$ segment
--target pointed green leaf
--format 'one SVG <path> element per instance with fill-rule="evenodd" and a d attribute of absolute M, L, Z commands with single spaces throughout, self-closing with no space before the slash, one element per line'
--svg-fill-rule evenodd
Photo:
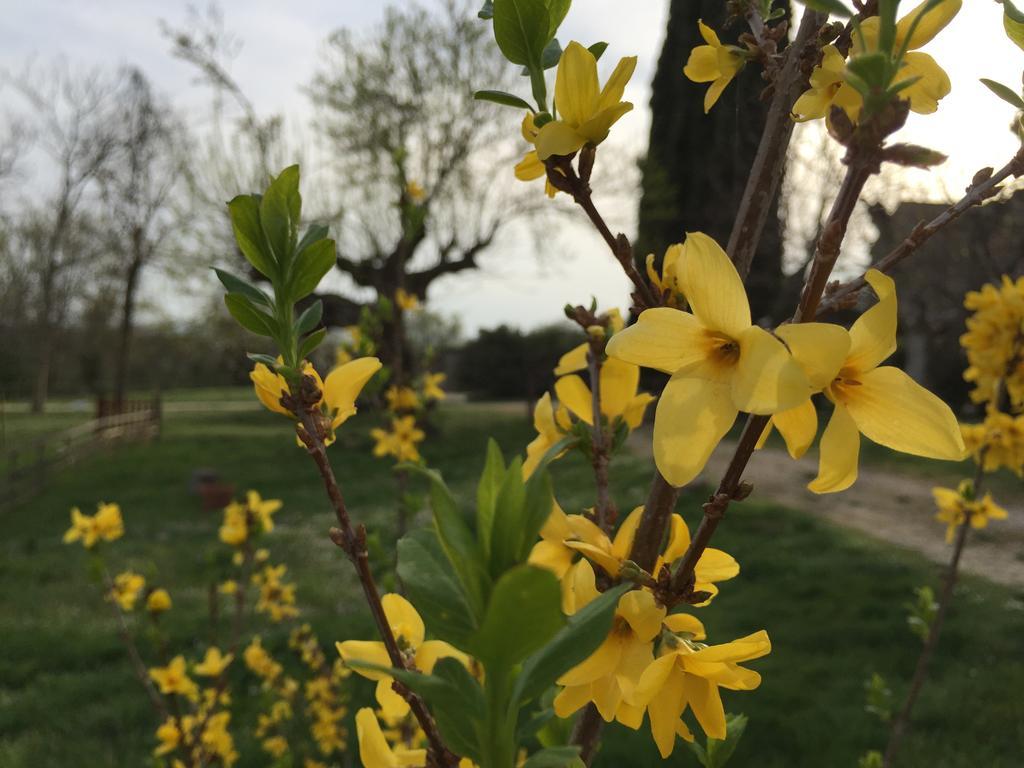
<path fill-rule="evenodd" d="M 503 55 L 512 63 L 526 66 L 532 69 L 539 68 L 542 51 L 549 41 L 550 17 L 545 0 L 493 0 L 493 22 L 495 39 Z"/>
<path fill-rule="evenodd" d="M 620 597 L 632 587 L 628 583 L 611 588 L 568 619 L 566 625 L 537 652 L 525 661 L 517 678 L 511 701 L 514 708 L 540 697 L 560 676 L 586 659 L 602 644 L 611 629 L 613 617 Z"/>
<path fill-rule="evenodd" d="M 533 107 L 525 100 L 513 94 L 502 91 L 494 90 L 479 90 L 474 93 L 474 99 L 496 103 L 501 105 L 524 109 L 533 111 Z"/>
<path fill-rule="evenodd" d="M 235 293 L 240 294 L 260 305 L 272 308 L 273 303 L 270 297 L 260 289 L 243 279 L 238 277 L 227 271 L 214 267 L 214 270 L 219 280 L 229 293 Z"/>
<path fill-rule="evenodd" d="M 295 263 L 291 283 L 290 295 L 294 301 L 298 301 L 312 293 L 317 287 L 324 276 L 334 267 L 336 260 L 335 241 L 331 239 L 323 239 L 309 245 L 298 256 Z"/>
<path fill-rule="evenodd" d="M 258 197 L 250 195 L 238 195 L 227 204 L 235 238 L 239 248 L 247 260 L 262 274 L 272 281 L 276 279 L 278 274 L 276 263 L 272 255 L 265 250 L 263 232 L 261 228 Z"/>
<path fill-rule="evenodd" d="M 276 321 L 270 316 L 255 307 L 249 299 L 237 293 L 229 293 L 224 296 L 224 300 L 230 313 L 238 323 L 248 330 L 261 336 L 274 337 L 277 332 Z"/>
<path fill-rule="evenodd" d="M 526 489 L 522 474 L 522 457 L 515 457 L 509 465 L 497 495 L 493 520 L 489 561 L 491 577 L 495 578 L 522 561 L 520 554 L 524 523 L 524 507 L 526 496 Z"/>
<path fill-rule="evenodd" d="M 561 610 L 561 589 L 557 578 L 548 570 L 530 565 L 520 565 L 504 573 L 494 585 L 483 621 L 471 644 L 470 652 L 484 663 L 489 675 L 502 675 L 532 654 L 542 648 L 564 627 L 566 622 Z M 528 612 L 529 620 L 524 620 L 524 612 Z"/>
<path fill-rule="evenodd" d="M 466 649 L 478 627 L 470 599 L 461 585 L 433 530 L 423 529 L 409 533 L 398 542 L 398 557 L 397 574 L 408 596 L 422 616 L 426 626 L 433 635 L 461 649 Z"/>
<path fill-rule="evenodd" d="M 478 484 L 477 495 L 477 517 L 476 522 L 477 534 L 485 561 L 490 562 L 491 543 L 495 513 L 499 491 L 505 476 L 505 465 L 503 456 L 499 446 L 493 438 L 488 441 L 486 462 Z"/>
<path fill-rule="evenodd" d="M 323 301 L 318 299 L 312 303 L 301 313 L 296 321 L 295 325 L 296 335 L 301 336 L 310 332 L 316 328 L 321 322 L 323 311 Z"/>
<path fill-rule="evenodd" d="M 301 342 L 298 352 L 298 360 L 307 359 L 313 351 L 320 346 L 326 336 L 327 330 L 324 326 L 311 333 Z"/>
<path fill-rule="evenodd" d="M 296 248 L 296 255 L 300 254 L 311 244 L 327 238 L 329 233 L 328 227 L 322 224 L 314 223 L 309 226 Z"/>
<path fill-rule="evenodd" d="M 1010 88 L 996 81 L 984 78 L 979 80 L 991 91 L 997 96 L 1014 107 L 1019 110 L 1024 110 L 1024 100 L 1020 95 Z"/>
<path fill-rule="evenodd" d="M 492 0 L 485 0 L 477 15 L 480 19 L 489 20 L 493 18 L 493 4 Z"/>
<path fill-rule="evenodd" d="M 273 180 L 260 200 L 259 213 L 260 221 L 267 245 L 270 249 L 275 262 L 279 265 L 282 274 L 287 275 L 297 242 L 297 234 L 301 209 L 301 200 L 298 193 L 299 177 L 299 169 L 296 164 L 285 169 Z"/>
<path fill-rule="evenodd" d="M 278 362 L 273 356 L 265 354 L 253 353 L 247 353 L 247 358 L 257 363 L 261 363 L 267 366 L 272 370 L 276 370 Z"/>
<path fill-rule="evenodd" d="M 579 757 L 580 747 L 576 746 L 560 746 L 543 749 L 533 754 L 522 764 L 522 768 L 574 768 L 585 765 Z"/>
<path fill-rule="evenodd" d="M 550 20 L 548 34 L 548 39 L 553 38 L 568 12 L 570 8 L 572 0 L 547 0 L 548 11 Z"/>

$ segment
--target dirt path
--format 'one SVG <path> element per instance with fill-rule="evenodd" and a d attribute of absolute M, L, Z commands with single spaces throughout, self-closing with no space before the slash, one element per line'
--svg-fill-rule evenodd
<path fill-rule="evenodd" d="M 921 553 L 936 563 L 947 563 L 951 553 L 944 540 L 944 526 L 935 520 L 931 491 L 936 482 L 909 474 L 899 474 L 881 469 L 861 466 L 859 478 L 854 487 L 842 493 L 818 497 L 804 487 L 816 474 L 816 454 L 814 449 L 800 461 L 794 461 L 783 450 L 769 447 L 755 453 L 743 478 L 754 485 L 754 496 L 825 518 L 836 524 L 861 531 L 871 536 Z M 992 523 L 985 529 L 973 533 L 962 559 L 962 570 L 985 577 L 994 582 L 1013 587 L 1024 587 L 1024 498 L 1024 494 L 1007 504 L 1009 519 Z M 712 457 L 700 479 L 714 484 L 722 475 L 733 452 L 735 443 L 723 441 Z M 630 443 L 636 452 L 650 454 L 650 430 L 639 430 L 631 436 Z"/>

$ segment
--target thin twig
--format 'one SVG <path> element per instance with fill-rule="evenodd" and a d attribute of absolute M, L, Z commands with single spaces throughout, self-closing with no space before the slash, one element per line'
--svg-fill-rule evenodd
<path fill-rule="evenodd" d="M 609 490 L 609 465 L 610 461 L 608 439 L 602 420 L 600 375 L 602 366 L 601 358 L 603 343 L 592 339 L 588 353 L 588 366 L 591 389 L 592 417 L 592 465 L 594 473 L 597 496 L 595 512 L 595 521 L 600 528 L 607 532 L 614 522 L 615 512 Z"/>
<path fill-rule="evenodd" d="M 366 543 L 366 529 L 361 525 L 353 526 L 339 486 L 330 463 L 315 415 L 308 407 L 301 407 L 292 411 L 301 414 L 301 428 L 298 433 L 319 471 L 339 525 L 330 531 L 331 540 L 346 554 L 355 569 L 368 605 L 392 665 L 397 668 L 409 668 L 402 653 L 383 608 L 381 598 L 371 571 Z M 420 697 L 395 681 L 394 687 L 408 703 L 412 712 L 426 736 L 429 746 L 428 756 L 430 765 L 440 768 L 454 768 L 460 759 L 444 745 L 433 718 Z M 313 382 L 310 377 L 304 377 L 304 388 Z"/>
<path fill-rule="evenodd" d="M 1024 174 L 1024 147 L 1005 165 L 993 173 L 990 168 L 979 171 L 961 199 L 927 223 L 920 222 L 903 241 L 903 242 L 872 267 L 887 273 L 916 251 L 934 235 L 972 208 L 980 204 L 998 192 L 1000 184 L 1007 179 Z M 820 316 L 851 304 L 857 295 L 867 284 L 863 275 L 855 279 L 837 286 L 829 291 L 818 307 L 816 315 Z"/>

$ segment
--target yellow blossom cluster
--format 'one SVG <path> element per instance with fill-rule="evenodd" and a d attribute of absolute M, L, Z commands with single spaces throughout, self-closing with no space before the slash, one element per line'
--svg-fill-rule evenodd
<path fill-rule="evenodd" d="M 256 609 L 257 613 L 266 613 L 272 622 L 278 623 L 284 620 L 298 616 L 298 609 L 295 604 L 295 585 L 283 581 L 287 568 L 284 564 L 272 565 L 268 564 L 259 571 L 253 574 L 251 578 L 253 584 L 258 588 L 259 594 Z"/>
<path fill-rule="evenodd" d="M 976 462 L 980 462 L 985 472 L 994 472 L 1001 468 L 1008 468 L 1019 476 L 1024 476 L 1024 413 L 1014 416 L 999 410 L 990 409 L 982 423 L 971 425 L 961 425 L 962 434 L 968 450 Z"/>
<path fill-rule="evenodd" d="M 113 578 L 108 598 L 117 604 L 122 611 L 132 611 L 146 584 L 145 578 L 141 575 L 132 571 L 124 571 Z"/>
<path fill-rule="evenodd" d="M 967 332 L 961 336 L 960 342 L 967 355 L 969 365 L 963 377 L 974 385 L 971 395 L 973 402 L 991 404 L 997 408 L 1006 410 L 1000 402 L 1002 389 L 1009 402 L 1009 409 L 1015 412 L 1024 411 L 1024 276 L 1014 280 L 1004 275 L 999 285 L 987 284 L 977 291 L 971 291 L 965 296 L 964 306 L 973 313 L 967 320 Z"/>
<path fill-rule="evenodd" d="M 298 652 L 302 661 L 314 676 L 304 684 L 303 693 L 306 703 L 306 714 L 310 722 L 310 733 L 323 756 L 330 756 L 346 749 L 348 734 L 343 722 L 348 712 L 342 684 L 351 674 L 339 659 L 332 665 L 328 665 L 318 639 L 309 624 L 305 624 L 293 631 L 289 638 L 289 646 Z"/>
<path fill-rule="evenodd" d="M 154 667 L 149 670 L 150 677 L 157 685 L 160 692 L 165 695 L 178 695 L 194 701 L 198 700 L 199 694 L 198 687 L 188 674 L 185 656 L 179 655 L 173 658 L 165 667 Z"/>
<path fill-rule="evenodd" d="M 397 413 L 405 411 L 414 411 L 418 409 L 421 404 L 419 396 L 413 388 L 404 386 L 391 386 L 386 390 L 385 395 L 388 410 Z"/>
<path fill-rule="evenodd" d="M 727 254 L 711 237 L 690 232 L 673 259 L 676 291 L 687 300 L 690 312 L 664 306 L 644 311 L 635 324 L 614 335 L 606 348 L 610 357 L 672 375 L 657 404 L 653 446 L 657 468 L 672 485 L 681 486 L 695 479 L 740 412 L 772 416 L 770 425 L 778 429 L 795 458 L 805 453 L 817 434 L 817 415 L 811 396 L 821 392 L 835 407 L 819 444 L 819 475 L 807 486 L 817 494 L 845 490 L 856 480 L 861 434 L 894 450 L 936 459 L 961 460 L 966 452 L 956 419 L 946 404 L 897 368 L 881 365 L 896 349 L 897 306 L 894 280 L 873 269 L 865 277 L 880 299 L 848 329 L 825 323 L 787 324 L 771 332 L 753 324 L 743 282 Z"/>
<path fill-rule="evenodd" d="M 323 380 L 309 362 L 303 362 L 302 373 L 314 380 L 319 397 L 312 409 L 321 415 L 328 432 L 325 443 L 329 445 L 334 441 L 334 431 L 356 412 L 356 401 L 360 393 L 369 380 L 381 367 L 381 362 L 376 357 L 364 357 L 351 360 L 332 369 Z M 286 378 L 263 363 L 257 363 L 250 375 L 258 399 L 267 409 L 294 419 L 300 418 L 284 404 L 290 395 L 289 385 Z M 300 447 L 304 444 L 299 440 Z"/>
<path fill-rule="evenodd" d="M 122 516 L 119 505 L 99 502 L 96 514 L 91 516 L 83 514 L 78 507 L 72 508 L 70 513 L 71 519 L 71 526 L 65 533 L 63 537 L 64 544 L 80 541 L 85 548 L 90 549 L 94 547 L 97 542 L 104 541 L 110 542 L 120 538 L 124 532 Z"/>
<path fill-rule="evenodd" d="M 220 541 L 232 546 L 242 546 L 256 532 L 270 533 L 274 527 L 272 516 L 282 507 L 281 500 L 263 500 L 257 491 L 248 490 L 244 504 L 233 501 L 224 509 L 223 523 L 219 530 Z"/>
<path fill-rule="evenodd" d="M 370 434 L 375 441 L 373 455 L 377 457 L 390 456 L 399 462 L 418 462 L 421 458 L 417 445 L 425 439 L 425 432 L 417 426 L 415 417 L 411 415 L 391 418 L 391 429 L 375 428 L 371 429 Z"/>
<path fill-rule="evenodd" d="M 146 601 L 146 609 L 150 614 L 157 615 L 168 611 L 172 606 L 172 601 L 169 592 L 163 588 L 158 588 L 151 591 L 148 595 Z"/>
<path fill-rule="evenodd" d="M 565 719 L 592 702 L 606 722 L 616 721 L 638 730 L 647 712 L 656 744 L 665 759 L 672 753 L 677 735 L 691 742 L 694 736 L 681 717 L 690 708 L 708 737 L 725 738 L 725 715 L 718 688 L 749 691 L 759 685 L 760 676 L 738 664 L 770 653 L 770 643 L 764 631 L 721 645 L 705 645 L 706 630 L 698 619 L 687 613 L 670 614 L 649 589 L 643 588 L 626 593 L 619 601 L 611 631 L 600 647 L 589 658 L 557 680 L 561 688 L 553 703 L 557 715 Z M 564 612 L 574 614 L 599 596 L 594 565 L 603 570 L 605 578 L 618 579 L 623 573 L 644 510 L 638 507 L 622 522 L 613 539 L 584 515 L 566 515 L 556 506 L 541 533 L 542 540 L 535 546 L 529 562 L 550 569 L 561 580 Z M 740 565 L 726 552 L 708 547 L 698 561 L 694 573 L 694 593 L 707 593 L 700 605 L 706 605 L 718 591 L 715 583 L 736 577 Z M 691 542 L 688 528 L 680 515 L 672 515 L 668 543 L 652 569 L 656 575 L 684 554 Z"/>
<path fill-rule="evenodd" d="M 1007 511 L 995 502 L 989 492 L 980 499 L 975 498 L 973 483 L 969 480 L 963 480 L 957 490 L 940 487 L 933 488 L 932 492 L 938 511 L 936 519 L 947 525 L 946 540 L 948 544 L 952 542 L 956 531 L 961 525 L 968 524 L 977 529 L 986 527 L 990 520 L 1007 519 Z"/>

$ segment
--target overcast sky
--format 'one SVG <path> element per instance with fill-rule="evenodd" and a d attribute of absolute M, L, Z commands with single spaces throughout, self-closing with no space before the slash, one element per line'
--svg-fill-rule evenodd
<path fill-rule="evenodd" d="M 32 58 L 41 63 L 62 55 L 75 65 L 115 65 L 129 63 L 141 67 L 174 102 L 185 107 L 208 104 L 208 94 L 195 84 L 189 66 L 171 57 L 157 23 L 161 18 L 178 25 L 186 19 L 189 3 L 170 0 L 7 0 L 0 16 L 0 69 L 17 72 Z M 954 92 L 941 103 L 939 115 L 912 119 L 899 138 L 925 144 L 949 154 L 952 159 L 939 174 L 910 173 L 905 180 L 923 196 L 942 199 L 961 190 L 980 166 L 1003 164 L 1014 151 L 1015 141 L 1006 128 L 1013 112 L 978 83 L 979 76 L 993 78 L 1013 86 L 1020 82 L 1024 53 L 1004 39 L 1000 21 L 1001 7 L 992 1 L 968 0 L 964 10 L 947 30 L 925 49 L 949 71 Z M 430 301 L 461 317 L 467 330 L 507 322 L 526 328 L 559 318 L 565 301 L 582 302 L 592 293 L 606 306 L 624 304 L 626 283 L 596 234 L 581 226 L 569 236 L 557 259 L 531 259 L 523 242 L 494 249 L 482 272 L 442 279 L 433 286 Z M 301 88 L 309 81 L 325 36 L 338 27 L 369 31 L 380 19 L 384 3 L 352 0 L 306 0 L 290 3 L 273 0 L 225 0 L 222 4 L 227 26 L 244 44 L 231 70 L 263 115 L 283 112 L 302 116 L 310 108 Z M 660 50 L 668 4 L 666 0 L 577 0 L 560 33 L 560 39 L 609 40 L 612 45 L 602 63 L 602 75 L 622 55 L 638 54 L 639 64 L 626 95 L 637 107 L 614 128 L 613 141 L 635 153 L 643 148 L 648 126 L 649 83 Z M 617 205 L 617 219 L 631 232 L 635 202 L 628 199 Z M 569 277 L 586 274 L 585 295 L 568 296 L 565 289 Z M 518 118 L 509 112 L 510 131 L 518 131 Z"/>

